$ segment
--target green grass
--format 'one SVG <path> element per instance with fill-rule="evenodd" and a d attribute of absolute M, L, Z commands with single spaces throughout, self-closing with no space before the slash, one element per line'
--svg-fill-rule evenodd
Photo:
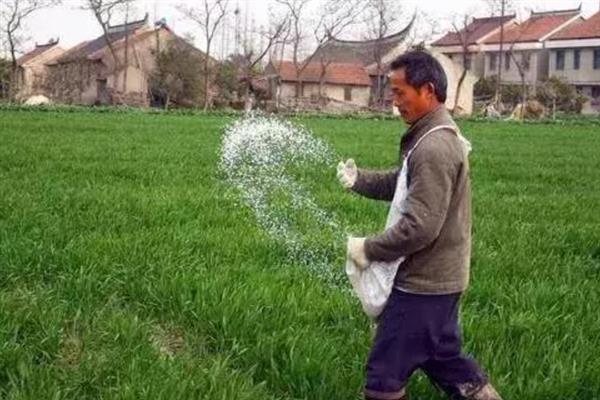
<path fill-rule="evenodd" d="M 256 227 L 252 215 L 225 194 L 216 166 L 222 129 L 231 117 L 92 113 L 25 112 L 0 110 L 0 399 L 359 399 L 365 362 L 373 329 L 354 298 L 290 263 L 283 250 Z M 474 215 L 474 240 L 471 287 L 464 299 L 462 314 L 466 349 L 478 358 L 506 399 L 600 399 L 600 217 L 600 136 L 597 125 L 527 125 L 461 121 L 461 126 L 473 143 L 472 164 Z M 301 121 L 344 156 L 353 156 L 361 167 L 384 168 L 396 163 L 400 124 L 394 121 L 315 119 Z M 387 206 L 344 193 L 338 186 L 333 171 L 308 171 L 318 203 L 339 215 L 360 234 L 373 234 L 383 225 Z M 415 399 L 442 399 L 422 376 L 417 376 L 411 386 Z M 334 257 L 342 269 L 344 254 Z"/>

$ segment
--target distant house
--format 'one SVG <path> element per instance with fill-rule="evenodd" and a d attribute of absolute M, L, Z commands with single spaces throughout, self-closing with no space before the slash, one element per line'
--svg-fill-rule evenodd
<path fill-rule="evenodd" d="M 480 78 L 484 75 L 485 61 L 485 56 L 482 50 L 482 45 L 485 40 L 500 31 L 502 23 L 506 28 L 515 22 L 515 14 L 502 17 L 497 17 L 475 18 L 465 27 L 460 27 L 458 32 L 455 31 L 449 32 L 442 37 L 431 44 L 432 48 L 445 55 Z"/>
<path fill-rule="evenodd" d="M 60 56 L 66 51 L 58 45 L 58 40 L 51 40 L 46 44 L 36 45 L 34 49 L 26 53 L 17 59 L 18 72 L 17 73 L 17 88 L 18 86 L 17 99 L 23 100 L 34 95 L 44 94 L 44 81 L 48 71 L 46 64 Z"/>
<path fill-rule="evenodd" d="M 148 106 L 150 102 L 149 78 L 156 65 L 156 55 L 174 41 L 183 41 L 164 24 L 160 24 L 155 28 L 148 26 L 148 14 L 144 19 L 126 24 L 109 27 L 107 38 L 103 35 L 91 41 L 82 42 L 48 64 L 51 72 L 48 85 L 51 89 L 53 97 L 62 102 L 85 105 L 102 104 L 124 104 L 138 106 Z M 113 57 L 111 46 L 117 59 Z"/>
<path fill-rule="evenodd" d="M 502 65 L 500 66 L 500 53 L 501 34 L 497 32 L 483 41 L 483 51 L 485 52 L 484 77 L 498 76 L 498 67 L 502 68 L 501 79 L 502 83 L 515 84 L 522 84 L 522 79 L 515 58 L 523 70 L 523 77 L 526 84 L 534 88 L 539 81 L 548 78 L 549 51 L 546 47 L 547 40 L 561 30 L 580 19 L 580 8 L 572 10 L 541 12 L 532 12 L 528 19 L 520 23 L 512 20 L 503 33 L 503 48 Z"/>
<path fill-rule="evenodd" d="M 575 86 L 582 93 L 591 98 L 591 104 L 596 110 L 600 110 L 600 11 L 588 19 L 579 19 L 569 26 L 551 36 L 546 45 L 550 52 L 549 63 L 549 75 L 563 78 Z"/>
<path fill-rule="evenodd" d="M 387 82 L 386 75 L 388 66 L 394 58 L 406 51 L 405 40 L 412 26 L 410 22 L 403 30 L 379 39 L 358 41 L 344 40 L 332 38 L 319 48 L 315 52 L 311 57 L 312 62 L 324 63 L 329 62 L 362 65 L 365 69 L 371 82 L 371 105 L 378 97 L 390 98 L 385 95 L 387 88 L 386 84 Z M 378 95 L 381 93 L 385 94 L 382 96 Z"/>
<path fill-rule="evenodd" d="M 345 103 L 350 106 L 369 107 L 371 81 L 363 65 L 354 63 L 331 63 L 324 67 L 318 62 L 313 62 L 306 65 L 298 77 L 292 61 L 283 61 L 278 63 L 271 62 L 265 70 L 265 74 L 270 77 L 274 77 L 275 86 L 273 90 L 273 97 L 281 99 L 283 103 L 296 98 L 307 98 L 315 100 L 324 97 L 340 103 Z"/>
<path fill-rule="evenodd" d="M 345 99 L 351 99 L 353 103 L 368 106 L 376 105 L 388 109 L 392 109 L 392 98 L 387 77 L 390 63 L 397 57 L 409 50 L 405 40 L 412 26 L 411 22 L 403 30 L 380 39 L 360 41 L 351 41 L 332 38 L 317 50 L 310 58 L 316 70 L 321 71 L 320 64 L 331 62 L 339 68 L 345 68 L 345 73 L 338 69 L 335 75 L 342 75 L 356 83 L 350 91 L 348 82 L 338 86 L 346 87 L 343 92 Z M 453 109 L 458 80 L 462 74 L 463 68 L 433 48 L 430 52 L 439 60 L 446 72 L 449 79 L 447 108 Z M 468 72 L 465 77 L 459 98 L 459 108 L 461 112 L 469 114 L 472 110 L 472 97 L 473 87 L 477 77 Z M 287 92 L 283 92 L 283 97 L 294 95 L 293 85 L 289 85 Z M 342 91 L 339 87 L 337 97 L 342 99 Z M 383 99 L 383 104 L 374 104 L 377 99 Z"/>

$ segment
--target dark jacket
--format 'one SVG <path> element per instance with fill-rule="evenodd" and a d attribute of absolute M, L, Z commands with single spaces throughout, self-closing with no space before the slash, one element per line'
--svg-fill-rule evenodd
<path fill-rule="evenodd" d="M 396 275 L 395 286 L 407 292 L 425 294 L 444 294 L 462 292 L 468 287 L 471 246 L 471 200 L 468 157 L 463 144 L 455 132 L 449 129 L 443 129 L 432 133 L 424 138 L 408 160 L 408 193 L 403 214 L 398 223 L 376 236 L 367 239 L 365 243 L 366 256 L 372 261 L 392 261 L 402 256 L 407 257 Z M 399 169 L 382 172 L 359 169 L 358 178 L 352 190 L 369 198 L 391 201 L 394 195 Z M 441 125 L 457 126 L 443 105 L 414 123 L 402 137 L 400 154 L 402 159 L 421 137 L 432 128 Z"/>

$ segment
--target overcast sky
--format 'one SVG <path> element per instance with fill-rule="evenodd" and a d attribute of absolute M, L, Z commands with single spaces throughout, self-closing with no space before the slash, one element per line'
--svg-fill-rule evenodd
<path fill-rule="evenodd" d="M 32 49 L 35 43 L 45 43 L 51 38 L 59 37 L 61 47 L 69 48 L 84 40 L 91 40 L 101 34 L 101 29 L 89 11 L 81 9 L 82 0 L 63 0 L 63 5 L 49 9 L 40 10 L 25 21 L 25 32 L 29 39 L 25 43 L 24 50 Z M 473 16 L 484 16 L 490 12 L 484 0 L 400 0 L 408 17 L 417 9 L 429 21 L 434 21 L 438 32 L 442 32 L 450 27 L 451 22 L 457 15 L 466 13 Z M 196 37 L 196 45 L 202 49 L 204 44 L 200 37 L 200 31 L 182 17 L 175 7 L 183 2 L 191 3 L 195 0 L 137 0 L 136 16 L 141 18 L 147 11 L 152 22 L 164 17 L 171 28 L 180 35 L 189 33 Z M 588 16 L 598 11 L 600 7 L 600 0 L 535 0 L 523 1 L 515 0 L 520 16 L 526 16 L 531 9 L 538 11 L 557 9 L 575 8 L 581 3 L 584 16 Z M 241 9 L 247 9 L 257 26 L 267 22 L 270 0 L 229 0 L 234 7 L 237 3 Z M 123 22 L 116 19 L 113 24 Z M 0 5 L 4 0 L 0 0 Z"/>

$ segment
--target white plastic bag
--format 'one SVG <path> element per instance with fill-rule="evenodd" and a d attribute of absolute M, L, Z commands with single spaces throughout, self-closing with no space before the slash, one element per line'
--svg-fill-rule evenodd
<path fill-rule="evenodd" d="M 404 261 L 403 257 L 390 263 L 382 262 L 373 262 L 366 269 L 361 269 L 356 266 L 352 259 L 348 257 L 346 263 L 346 273 L 355 292 L 361 301 L 363 309 L 368 316 L 375 318 L 382 312 L 386 304 L 392 289 L 396 273 L 400 264 Z M 386 224 L 386 229 L 399 221 L 402 213 L 402 206 L 407 194 L 407 156 L 404 161 L 403 165 L 398 177 L 394 197 L 390 207 Z"/>
<path fill-rule="evenodd" d="M 362 270 L 356 266 L 352 259 L 347 258 L 345 269 L 354 291 L 358 297 L 366 314 L 372 318 L 376 318 L 384 309 L 393 288 L 395 276 L 400 265 L 404 260 L 404 256 L 392 262 L 373 262 L 366 268 Z M 386 222 L 386 229 L 396 224 L 402 216 L 403 208 L 408 192 L 407 180 L 408 160 L 413 152 L 425 137 L 435 131 L 443 129 L 449 129 L 455 132 L 464 145 L 466 154 L 471 150 L 470 143 L 462 136 L 454 126 L 438 126 L 425 133 L 410 150 L 403 161 L 403 165 L 398 177 L 395 191 Z"/>

